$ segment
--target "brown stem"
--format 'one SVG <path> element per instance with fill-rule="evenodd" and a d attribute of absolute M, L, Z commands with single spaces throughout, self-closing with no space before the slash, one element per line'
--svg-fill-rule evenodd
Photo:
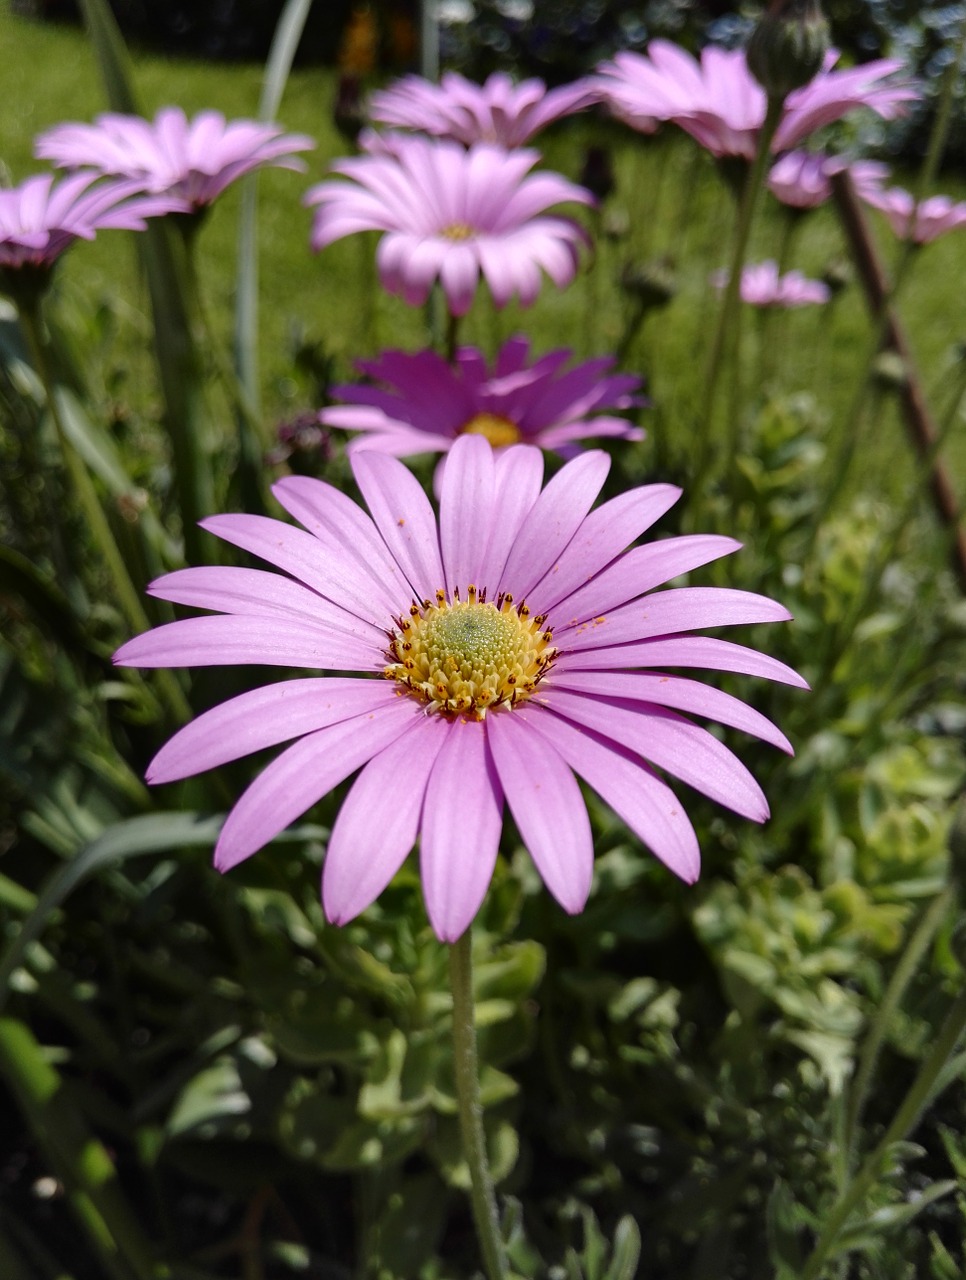
<path fill-rule="evenodd" d="M 922 460 L 935 452 L 938 432 L 925 399 L 918 371 L 904 330 L 891 302 L 892 288 L 873 241 L 849 174 L 843 172 L 833 176 L 831 182 L 835 203 L 863 285 L 871 314 L 881 323 L 882 347 L 894 350 L 902 360 L 905 376 L 899 392 L 905 422 L 914 448 Z M 951 534 L 953 568 L 962 590 L 966 591 L 966 532 L 960 522 L 959 500 L 948 474 L 940 459 L 933 458 L 930 475 L 930 490 L 937 516 Z"/>

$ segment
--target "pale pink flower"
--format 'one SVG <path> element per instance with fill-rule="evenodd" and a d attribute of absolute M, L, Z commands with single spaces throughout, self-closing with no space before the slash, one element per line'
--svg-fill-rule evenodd
<path fill-rule="evenodd" d="M 550 206 L 567 200 L 593 205 L 592 194 L 553 172 L 528 173 L 539 157 L 533 149 L 509 151 L 483 142 L 466 149 L 454 142 L 397 134 L 389 151 L 343 159 L 332 167 L 349 181 L 328 180 L 310 189 L 305 202 L 317 207 L 311 240 L 316 251 L 347 235 L 364 230 L 383 231 L 376 255 L 382 286 L 411 305 L 423 304 L 438 277 L 452 314 L 464 315 L 471 305 L 481 272 L 498 308 L 516 294 L 523 305 L 533 304 L 540 290 L 542 268 L 560 288 L 571 281 L 578 265 L 578 244 L 587 240 L 586 232 L 572 219 L 543 212 Z"/>
<path fill-rule="evenodd" d="M 663 121 L 674 121 L 717 157 L 735 156 L 752 161 L 767 108 L 766 94 L 748 69 L 744 51 L 708 46 L 701 53 L 700 62 L 670 41 L 652 40 L 645 55 L 625 51 L 598 67 L 597 88 L 615 116 L 648 133 Z M 776 154 L 795 147 L 820 128 L 839 119 L 858 107 L 869 108 L 887 120 L 903 112 L 905 103 L 918 97 L 916 90 L 906 82 L 888 79 L 903 67 L 898 60 L 882 59 L 844 70 L 833 69 L 839 53 L 833 50 L 827 56 L 824 68 L 809 84 L 788 94 L 771 148 Z"/>
<path fill-rule="evenodd" d="M 741 299 L 747 304 L 760 307 L 772 307 L 793 308 L 827 302 L 832 294 L 829 287 L 821 281 L 806 278 L 800 271 L 794 270 L 780 276 L 777 265 L 772 259 L 746 266 L 742 272 L 740 292 Z M 726 286 L 730 274 L 725 270 L 714 274 L 711 281 L 719 288 Z"/>
<path fill-rule="evenodd" d="M 573 352 L 560 348 L 529 364 L 529 341 L 520 335 L 504 342 L 490 370 L 483 354 L 473 347 L 458 348 L 452 365 L 430 349 L 413 354 L 391 349 L 376 359 L 359 361 L 357 368 L 373 382 L 335 386 L 332 395 L 350 403 L 322 409 L 318 418 L 327 425 L 360 432 L 348 449 L 374 448 L 397 456 L 450 450 L 458 438 L 466 433 L 483 435 L 497 449 L 517 443 L 530 443 L 572 457 L 578 450 L 575 441 L 596 437 L 614 437 L 632 441 L 643 440 L 644 433 L 624 418 L 599 413 L 603 409 L 629 409 L 641 403 L 639 378 L 629 374 L 608 374 L 615 361 L 608 356 L 566 367 Z"/>
<path fill-rule="evenodd" d="M 95 173 L 83 173 L 55 179 L 51 174 L 33 175 L 14 188 L 0 189 L 0 266 L 8 271 L 24 268 L 49 268 L 66 249 L 78 239 L 90 240 L 102 229 L 144 230 L 146 218 L 184 209 L 184 203 L 168 196 L 147 196 L 139 183 L 127 181 L 99 181 Z"/>
<path fill-rule="evenodd" d="M 740 672 L 803 686 L 803 680 L 776 659 L 728 641 L 695 634 L 705 628 L 786 620 L 787 610 L 761 595 L 718 587 L 654 588 L 739 548 L 730 537 L 689 534 L 626 549 L 673 505 L 681 491 L 659 483 L 625 492 L 592 510 L 608 471 L 607 455 L 589 450 L 567 464 L 542 488 L 543 454 L 523 444 L 496 455 L 483 438 L 467 435 L 448 454 L 437 518 L 420 485 L 401 461 L 373 449 L 353 454 L 352 469 L 371 516 L 335 487 L 303 476 L 278 481 L 274 495 L 304 530 L 258 515 L 221 515 L 205 519 L 205 529 L 282 571 L 213 566 L 176 570 L 151 585 L 153 596 L 215 613 L 160 626 L 124 644 L 114 659 L 121 665 L 156 667 L 247 663 L 357 673 L 291 679 L 254 689 L 199 715 L 165 745 L 147 770 L 150 783 L 173 782 L 282 743 L 292 743 L 264 767 L 228 815 L 215 848 L 215 865 L 226 871 L 256 852 L 346 778 L 360 770 L 334 822 L 325 857 L 321 895 L 328 919 L 341 925 L 365 909 L 391 881 L 418 839 L 426 910 L 439 938 L 452 942 L 468 927 L 484 898 L 497 858 L 505 803 L 545 883 L 567 912 L 581 911 L 590 890 L 594 855 L 590 820 L 575 775 L 582 778 L 674 873 L 691 882 L 699 875 L 699 848 L 683 805 L 659 773 L 667 773 L 749 819 L 762 822 L 769 812 L 762 790 L 731 750 L 689 716 L 717 721 L 790 751 L 786 738 L 771 722 L 730 694 L 666 671 L 676 667 Z"/>
<path fill-rule="evenodd" d="M 838 172 L 848 171 L 855 185 L 861 192 L 877 190 L 889 174 L 888 165 L 872 160 L 857 160 L 850 162 L 843 157 L 800 151 L 791 151 L 779 158 L 772 167 L 768 179 L 769 190 L 783 203 L 791 207 L 802 209 L 814 208 L 828 200 L 832 194 L 831 177 Z"/>
<path fill-rule="evenodd" d="M 597 100 L 598 94 L 588 79 L 548 90 L 543 81 L 535 78 L 516 83 L 505 72 L 495 72 L 480 86 L 457 73 L 450 71 L 444 73 L 438 84 L 416 75 L 408 75 L 371 96 L 369 114 L 378 123 L 452 139 L 468 146 L 481 141 L 495 143 L 508 149 L 524 145 L 543 128 L 562 117 L 584 109 Z"/>
<path fill-rule="evenodd" d="M 304 135 L 284 134 L 279 126 L 245 119 L 227 121 L 219 111 L 202 111 L 189 122 L 182 108 L 170 106 L 159 110 L 153 122 L 134 115 L 107 113 L 98 116 L 93 124 L 64 123 L 40 134 L 35 143 L 36 154 L 62 167 L 94 169 L 101 173 L 139 180 L 144 190 L 156 193 L 169 192 L 183 198 L 194 211 L 210 205 L 235 179 L 267 164 L 302 171 L 306 165 L 292 153 L 312 149 L 315 141 Z"/>
<path fill-rule="evenodd" d="M 858 192 L 866 202 L 884 213 L 896 235 L 902 239 L 910 239 L 917 245 L 928 243 L 949 231 L 966 224 L 966 202 L 955 202 L 946 195 L 933 196 L 919 201 L 909 192 L 901 188 L 891 188 L 886 190 L 863 189 Z"/>

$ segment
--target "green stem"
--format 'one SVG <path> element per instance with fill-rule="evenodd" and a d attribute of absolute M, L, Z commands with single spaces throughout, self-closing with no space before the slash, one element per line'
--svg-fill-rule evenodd
<path fill-rule="evenodd" d="M 34 364 L 42 384 L 64 462 L 85 519 L 103 557 L 113 581 L 119 603 L 129 624 L 137 631 L 149 629 L 150 624 L 117 545 L 87 469 L 70 441 L 59 406 L 54 380 L 47 354 L 38 305 L 24 305 L 21 311 L 23 328 Z"/>
<path fill-rule="evenodd" d="M 467 929 L 458 941 L 449 947 L 449 969 L 453 1006 L 453 1034 L 455 1083 L 464 1156 L 470 1172 L 473 1215 L 488 1280 L 508 1280 L 508 1265 L 500 1232 L 493 1182 L 487 1158 L 480 1093 L 472 975 L 471 930 Z"/>
<path fill-rule="evenodd" d="M 19 312 L 32 359 L 43 388 L 65 466 L 86 523 L 103 558 L 115 590 L 118 603 L 130 627 L 137 633 L 151 629 L 151 625 L 117 544 L 87 468 L 71 442 L 60 410 L 53 373 L 47 351 L 38 301 L 32 305 L 24 304 Z M 173 717 L 180 722 L 190 718 L 191 711 L 183 692 L 170 672 L 159 673 L 159 689 Z"/>
<path fill-rule="evenodd" d="M 770 155 L 771 143 L 780 120 L 784 99 L 770 97 L 765 119 L 759 134 L 755 158 L 746 178 L 737 217 L 728 279 L 713 338 L 697 435 L 695 482 L 703 480 L 710 440 L 712 436 L 717 398 L 728 340 L 734 336 L 739 311 L 741 278 L 756 209 Z M 729 452 L 732 462 L 737 446 L 738 424 L 734 421 L 729 428 Z"/>
<path fill-rule="evenodd" d="M 846 1105 L 843 1140 L 843 1159 L 848 1160 L 883 1042 L 908 986 L 917 971 L 922 958 L 943 921 L 955 897 L 954 889 L 948 887 L 935 897 L 920 919 L 892 975 L 861 1050 L 857 1069 Z"/>
<path fill-rule="evenodd" d="M 461 318 L 449 312 L 447 316 L 445 342 L 445 358 L 450 364 L 454 362 L 457 346 Z"/>
<path fill-rule="evenodd" d="M 966 1028 L 966 991 L 961 991 L 951 1006 L 936 1041 L 895 1116 L 875 1148 L 867 1158 L 855 1178 L 833 1206 L 822 1231 L 801 1273 L 800 1280 L 818 1280 L 843 1228 L 854 1211 L 859 1208 L 880 1174 L 890 1149 L 894 1144 L 907 1138 L 914 1129 L 923 1111 L 934 1098 L 941 1075 Z"/>

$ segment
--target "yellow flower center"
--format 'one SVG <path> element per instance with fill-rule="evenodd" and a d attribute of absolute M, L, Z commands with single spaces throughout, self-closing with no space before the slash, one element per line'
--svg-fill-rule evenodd
<path fill-rule="evenodd" d="M 517 443 L 522 437 L 517 425 L 504 416 L 486 412 L 480 412 L 475 415 L 464 425 L 459 430 L 458 434 L 478 434 L 484 436 L 493 447 L 497 448 Z"/>
<path fill-rule="evenodd" d="M 440 233 L 443 237 L 455 242 L 462 242 L 472 239 L 476 233 L 474 228 L 467 223 L 463 222 L 457 222 L 450 224 L 442 229 Z"/>
<path fill-rule="evenodd" d="M 471 584 L 467 589 L 468 600 L 460 601 L 458 587 L 451 602 L 443 590 L 437 591 L 435 605 L 429 601 L 411 605 L 408 616 L 396 619 L 396 626 L 391 632 L 385 676 L 427 704 L 426 711 L 481 720 L 491 708 L 511 708 L 531 695 L 552 664 L 557 651 L 552 645 L 552 631 L 543 629 L 545 616 L 532 617 L 524 602 L 517 609 L 510 594 L 500 595 L 495 604 L 486 602 L 486 594 Z"/>

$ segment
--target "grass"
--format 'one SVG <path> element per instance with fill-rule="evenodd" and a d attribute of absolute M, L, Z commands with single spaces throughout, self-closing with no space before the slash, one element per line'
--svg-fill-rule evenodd
<path fill-rule="evenodd" d="M 719 302 L 707 275 L 727 257 L 732 205 L 711 159 L 671 129 L 648 140 L 608 127 L 619 183 L 607 209 L 626 218 L 627 234 L 617 242 L 603 238 L 572 288 L 560 293 L 548 284 L 536 306 L 526 313 L 512 306 L 497 314 L 483 298 L 460 335 L 485 347 L 523 327 L 538 349 L 569 344 L 582 356 L 615 350 L 631 305 L 615 283 L 625 265 L 665 261 L 673 266 L 678 292 L 669 308 L 649 316 L 627 354 L 627 366 L 646 375 L 655 406 L 650 431 L 679 434 L 695 421 L 710 327 Z M 279 116 L 285 127 L 319 139 L 306 176 L 271 169 L 260 176 L 261 377 L 266 442 L 273 422 L 314 407 L 319 369 L 347 376 L 353 359 L 387 345 L 418 346 L 428 338 L 423 315 L 384 295 L 375 282 L 373 235 L 350 238 L 314 257 L 307 248 L 311 217 L 300 196 L 346 148 L 330 121 L 335 79 L 332 69 L 312 67 L 293 71 Z M 779 365 L 784 387 L 812 393 L 827 414 L 832 435 L 862 432 L 869 463 L 862 473 L 901 493 L 902 465 L 909 453 L 891 396 L 879 399 L 874 423 L 846 422 L 859 371 L 868 358 L 871 332 L 859 290 L 853 283 L 831 307 L 788 314 L 774 323 L 746 316 L 744 395 L 750 401 Z M 0 48 L 5 49 L 3 84 L 9 109 L 0 116 L 0 155 L 16 181 L 42 166 L 31 157 L 34 134 L 64 119 L 89 119 L 106 105 L 91 51 L 78 28 L 32 22 L 1 9 Z M 146 291 L 129 269 L 134 253 L 117 232 L 75 247 L 61 270 L 61 297 L 76 316 L 113 314 L 107 335 L 121 397 L 149 410 L 154 398 Z M 959 313 L 963 232 L 923 249 L 900 303 L 927 386 L 939 404 L 944 382 L 956 377 L 957 347 L 964 335 L 949 323 Z M 146 114 L 171 101 L 191 112 L 213 106 L 230 117 L 255 115 L 261 86 L 261 66 L 197 62 L 134 49 L 135 83 Z M 216 205 L 201 238 L 201 268 L 212 332 L 227 351 L 231 334 L 239 192 L 231 189 Z M 810 215 L 796 235 L 790 264 L 816 276 L 845 256 L 834 212 L 825 207 Z M 586 143 L 599 136 L 600 122 L 580 117 L 561 126 L 547 140 L 547 164 L 576 179 Z M 772 200 L 755 228 L 750 258 L 780 255 L 785 214 Z M 873 216 L 886 261 L 897 249 L 886 224 Z M 951 448 L 955 464 L 966 462 L 966 444 L 958 438 Z M 118 253 L 128 256 L 119 280 Z"/>

